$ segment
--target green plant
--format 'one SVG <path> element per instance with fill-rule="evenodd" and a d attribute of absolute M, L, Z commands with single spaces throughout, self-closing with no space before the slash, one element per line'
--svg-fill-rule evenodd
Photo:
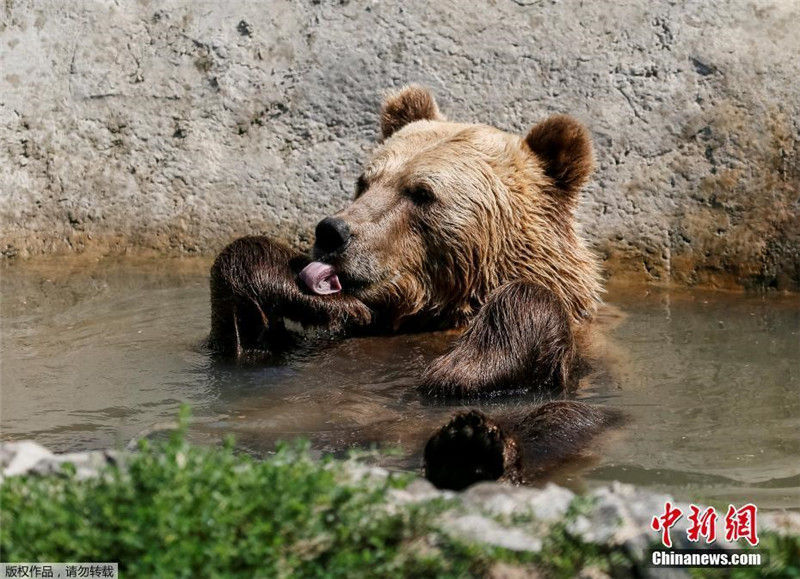
<path fill-rule="evenodd" d="M 140 441 L 139 452 L 125 456 L 123 465 L 111 465 L 96 478 L 77 481 L 74 468 L 66 464 L 62 477 L 11 476 L 0 485 L 0 554 L 4 561 L 118 561 L 121 576 L 200 577 L 449 577 L 484 576 L 498 562 L 535 569 L 549 577 L 572 577 L 588 566 L 620 576 L 642 571 L 623 549 L 583 543 L 567 531 L 567 521 L 593 508 L 590 499 L 576 498 L 562 523 L 552 526 L 540 553 L 521 553 L 453 539 L 439 530 L 436 518 L 447 509 L 459 508 L 451 501 L 437 500 L 401 505 L 387 500 L 387 492 L 407 485 L 413 475 L 395 473 L 386 478 L 354 479 L 342 462 L 331 459 L 311 460 L 307 443 L 281 444 L 272 457 L 262 462 L 235 452 L 232 439 L 217 448 L 189 445 L 185 439 L 188 410 L 182 410 L 179 427 L 165 442 Z M 776 577 L 800 577 L 800 538 L 764 533 L 761 545 L 770 562 L 758 573 Z M 535 522 L 525 517 L 514 517 L 513 525 L 523 527 Z M 735 570 L 733 577 L 756 576 L 748 570 Z M 716 576 L 713 571 L 697 571 L 697 576 Z"/>

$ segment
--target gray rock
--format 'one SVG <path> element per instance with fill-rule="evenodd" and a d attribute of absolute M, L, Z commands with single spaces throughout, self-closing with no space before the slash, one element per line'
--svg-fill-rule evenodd
<path fill-rule="evenodd" d="M 542 547 L 542 539 L 531 535 L 519 529 L 503 526 L 489 518 L 474 514 L 444 517 L 441 522 L 441 527 L 444 532 L 462 540 L 481 543 L 516 551 L 539 552 Z"/>
<path fill-rule="evenodd" d="M 791 535 L 800 536 L 800 513 L 788 511 L 782 512 L 765 512 L 759 513 L 758 520 L 758 524 L 759 532 L 767 530 L 775 532 L 781 535 Z"/>
<path fill-rule="evenodd" d="M 457 496 L 456 493 L 449 491 L 441 491 L 435 488 L 431 483 L 424 479 L 418 478 L 413 481 L 403 489 L 392 489 L 389 493 L 390 500 L 398 504 L 405 504 L 429 501 L 442 498 L 448 499 Z"/>
<path fill-rule="evenodd" d="M 595 138 L 598 170 L 578 212 L 586 235 L 605 259 L 607 270 L 661 281 L 758 284 L 797 289 L 800 282 L 800 92 L 796 87 L 800 3 L 775 0 L 603 3 L 581 1 L 476 3 L 463 1 L 384 3 L 336 2 L 266 3 L 174 0 L 158 4 L 18 0 L 0 7 L 0 221 L 0 252 L 7 257 L 66 251 L 122 252 L 132 247 L 171 253 L 212 253 L 237 235 L 262 232 L 307 245 L 315 222 L 348 203 L 359 168 L 377 137 L 379 93 L 415 81 L 430 86 L 451 119 L 490 123 L 520 134 L 551 113 L 571 113 L 587 124 Z"/>
<path fill-rule="evenodd" d="M 609 486 L 598 489 L 589 494 L 594 503 L 588 513 L 579 516 L 574 520 L 567 523 L 568 532 L 586 542 L 605 545 L 625 546 L 628 551 L 638 558 L 643 557 L 645 549 L 657 538 L 650 526 L 653 516 L 663 511 L 665 501 L 669 500 L 669 496 L 656 494 L 624 484 L 614 482 Z"/>
<path fill-rule="evenodd" d="M 361 463 L 356 460 L 347 460 L 341 464 L 343 475 L 351 482 L 362 482 L 367 481 L 382 482 L 390 475 L 389 471 L 378 466 Z M 336 463 L 335 467 L 340 466 Z"/>
<path fill-rule="evenodd" d="M 0 465 L 3 477 L 26 475 L 40 475 L 45 476 L 63 473 L 63 467 L 67 462 L 75 466 L 75 474 L 78 479 L 90 478 L 98 475 L 100 470 L 110 464 L 123 460 L 119 453 L 109 450 L 102 450 L 59 454 L 55 454 L 39 444 L 32 441 L 22 441 L 0 443 Z"/>
<path fill-rule="evenodd" d="M 0 465 L 2 468 L 2 473 L 4 477 L 21 475 L 26 474 L 41 461 L 47 459 L 51 459 L 55 456 L 49 450 L 35 442 L 28 440 L 16 442 L 7 442 L 0 444 Z"/>
<path fill-rule="evenodd" d="M 659 537 L 650 526 L 654 516 L 663 513 L 666 501 L 670 501 L 674 507 L 679 508 L 683 514 L 671 529 L 670 534 L 674 548 L 689 548 L 700 549 L 711 547 L 702 540 L 695 543 L 688 541 L 687 532 L 691 524 L 689 520 L 690 505 L 677 502 L 667 496 L 629 485 L 616 482 L 593 491 L 590 495 L 594 500 L 594 506 L 585 514 L 568 523 L 567 531 L 584 541 L 597 544 L 622 546 L 637 559 L 641 559 L 650 545 L 658 542 Z M 800 514 L 786 512 L 759 513 L 758 521 L 760 530 L 770 529 L 780 533 L 800 534 Z M 743 545 L 725 540 L 725 512 L 717 510 L 716 529 L 716 541 L 711 546 L 722 549 L 739 549 Z M 702 510 L 706 506 L 698 505 Z"/>
<path fill-rule="evenodd" d="M 119 457 L 118 453 L 111 451 L 89 451 L 57 455 L 41 460 L 27 474 L 50 475 L 63 473 L 64 465 L 68 463 L 75 467 L 75 475 L 78 480 L 82 480 L 98 476 L 103 468 L 116 462 Z"/>
<path fill-rule="evenodd" d="M 570 490 L 549 483 L 542 489 L 519 487 L 496 483 L 479 483 L 466 490 L 463 494 L 463 501 L 467 504 L 480 509 L 487 513 L 495 516 L 530 515 L 538 520 L 548 522 L 559 520 L 563 517 L 575 496 Z"/>

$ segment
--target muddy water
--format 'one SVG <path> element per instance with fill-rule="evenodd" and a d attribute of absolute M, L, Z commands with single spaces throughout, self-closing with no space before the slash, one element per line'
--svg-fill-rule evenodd
<path fill-rule="evenodd" d="M 207 262 L 194 261 L 150 263 L 130 261 L 97 263 L 54 261 L 2 268 L 2 345 L 0 395 L 0 429 L 3 440 L 31 438 L 60 451 L 123 445 L 148 427 L 173 420 L 182 401 L 194 408 L 193 439 L 209 443 L 233 433 L 244 451 L 267 454 L 277 440 L 307 436 L 316 450 L 338 453 L 351 448 L 394 447 L 398 453 L 380 460 L 394 468 L 418 469 L 424 439 L 454 411 L 454 406 L 424 404 L 410 388 L 424 363 L 445 349 L 452 336 L 445 333 L 348 340 L 297 353 L 280 366 L 236 366 L 213 362 L 200 345 L 208 330 Z M 555 481 L 579 489 L 615 479 L 669 491 L 680 498 L 755 502 L 761 507 L 800 507 L 800 297 L 746 296 L 741 294 L 612 288 L 607 297 L 612 308 L 602 345 L 609 369 L 585 379 L 580 398 L 622 409 L 631 418 L 627 428 L 597 448 L 596 456 L 552 475 Z M 515 399 L 494 406 L 527 404 L 531 401 Z"/>

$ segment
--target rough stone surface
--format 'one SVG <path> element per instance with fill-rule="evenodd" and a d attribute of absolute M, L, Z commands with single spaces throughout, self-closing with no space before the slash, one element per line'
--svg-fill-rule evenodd
<path fill-rule="evenodd" d="M 80 2 L 13 0 L 0 7 L 0 248 L 6 257 L 65 251 L 211 253 L 239 234 L 265 231 L 304 246 L 317 220 L 347 204 L 360 164 L 377 137 L 379 92 L 414 81 L 430 86 L 452 119 L 484 122 L 521 133 L 550 113 L 572 113 L 590 127 L 595 140 L 599 170 L 585 194 L 580 216 L 587 236 L 607 262 L 607 271 L 687 283 L 763 285 L 797 289 L 800 284 L 800 96 L 797 86 L 800 4 L 787 0 L 708 0 L 607 3 L 560 0 L 473 2 L 250 1 Z"/>
<path fill-rule="evenodd" d="M 403 489 L 394 489 L 390 491 L 391 499 L 398 504 L 410 504 L 428 501 L 441 498 L 452 498 L 457 495 L 450 491 L 440 491 L 426 479 L 418 478 L 413 481 Z"/>
<path fill-rule="evenodd" d="M 538 520 L 550 522 L 562 519 L 576 495 L 569 490 L 550 483 L 542 489 L 536 489 L 527 487 L 501 486 L 494 483 L 478 483 L 467 489 L 463 494 L 463 501 L 467 504 L 480 509 L 495 516 L 530 515 Z"/>
<path fill-rule="evenodd" d="M 21 441 L 19 442 L 3 443 L 0 447 L 0 468 L 2 468 L 2 475 L 6 477 L 26 474 L 41 461 L 54 458 L 54 455 L 46 448 L 32 441 Z"/>
<path fill-rule="evenodd" d="M 97 476 L 104 467 L 119 460 L 119 455 L 115 451 L 105 450 L 55 454 L 37 443 L 30 441 L 0 443 L 0 480 L 5 477 L 24 475 L 55 475 L 63 473 L 63 465 L 70 462 L 75 468 L 75 475 L 80 480 Z"/>
<path fill-rule="evenodd" d="M 60 474 L 63 470 L 63 465 L 69 463 L 74 466 L 76 477 L 80 480 L 95 477 L 104 467 L 117 461 L 117 452 L 106 450 L 108 451 L 94 451 L 69 453 L 55 456 L 52 459 L 40 461 L 30 472 L 34 474 L 43 475 Z"/>
<path fill-rule="evenodd" d="M 542 547 L 542 539 L 531 535 L 519 529 L 506 527 L 484 516 L 473 514 L 466 515 L 456 515 L 445 517 L 442 523 L 442 528 L 448 533 L 460 539 L 472 542 L 482 543 L 515 551 L 539 552 Z"/>
<path fill-rule="evenodd" d="M 646 548 L 654 541 L 654 533 L 650 527 L 650 523 L 656 514 L 663 512 L 666 500 L 672 500 L 667 496 L 637 489 L 631 486 L 613 482 L 609 487 L 601 488 L 591 493 L 590 497 L 594 500 L 594 506 L 588 514 L 581 515 L 568 523 L 567 528 L 570 533 L 588 543 L 607 545 L 623 546 L 638 559 L 644 557 Z M 679 545 L 681 536 L 685 537 L 685 527 L 678 531 L 681 525 L 679 520 L 673 533 L 675 546 Z M 688 512 L 688 506 L 680 505 L 681 509 Z"/>

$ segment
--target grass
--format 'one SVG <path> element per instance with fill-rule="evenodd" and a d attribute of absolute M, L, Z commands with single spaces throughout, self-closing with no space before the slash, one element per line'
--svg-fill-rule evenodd
<path fill-rule="evenodd" d="M 185 415 L 180 429 L 166 441 L 156 443 L 140 442 L 140 451 L 127 458 L 125 467 L 110 466 L 100 478 L 77 481 L 68 467 L 63 477 L 11 477 L 0 485 L 1 520 L 0 549 L 3 561 L 119 561 L 121 576 L 201 577 L 448 577 L 485 576 L 498 561 L 518 567 L 534 567 L 548 576 L 570 577 L 589 566 L 617 575 L 629 575 L 637 565 L 622 551 L 581 543 L 566 532 L 566 525 L 556 525 L 546 539 L 541 554 L 518 553 L 476 544 L 463 544 L 437 532 L 436 517 L 454 505 L 442 500 L 402 506 L 387 505 L 386 494 L 409 483 L 410 475 L 393 475 L 384 480 L 346 481 L 340 461 L 310 459 L 306 443 L 282 445 L 272 458 L 261 462 L 234 452 L 232 441 L 219 448 L 192 446 L 185 441 Z M 770 547 L 770 569 L 778 576 L 800 576 L 800 539 L 763 538 Z M 577 500 L 574 513 L 586 506 Z"/>
<path fill-rule="evenodd" d="M 446 507 L 441 501 L 402 509 L 386 508 L 385 493 L 409 482 L 407 475 L 394 475 L 381 482 L 343 482 L 340 462 L 311 460 L 305 444 L 281 445 L 271 459 L 262 462 L 234 452 L 230 442 L 220 449 L 186 444 L 182 428 L 161 444 L 140 443 L 140 451 L 129 458 L 124 468 L 109 467 L 104 476 L 79 482 L 72 477 L 16 477 L 7 479 L 0 488 L 2 515 L 0 550 L 4 561 L 119 561 L 121 576 L 195 577 L 264 577 L 443 576 L 482 575 L 489 559 L 478 552 L 463 559 L 457 546 L 444 555 L 441 547 L 428 547 L 425 540 L 436 514 Z"/>

